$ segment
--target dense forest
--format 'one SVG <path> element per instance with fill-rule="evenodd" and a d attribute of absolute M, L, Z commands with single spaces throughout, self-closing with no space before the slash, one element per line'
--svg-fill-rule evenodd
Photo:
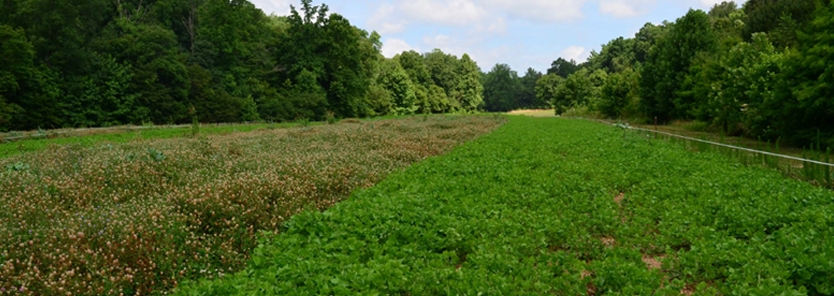
<path fill-rule="evenodd" d="M 525 108 L 555 108 L 558 115 L 567 112 L 663 123 L 679 120 L 698 121 L 724 133 L 800 145 L 815 143 L 834 147 L 834 67 L 834 18 L 834 2 L 815 0 L 749 0 L 741 7 L 732 2 L 717 4 L 708 11 L 692 10 L 673 22 L 648 23 L 632 37 L 613 39 L 582 63 L 558 57 L 544 74 L 530 68 L 522 76 L 505 64 L 497 64 L 485 73 L 466 53 L 460 58 L 437 49 L 428 53 L 404 52 L 388 60 L 381 55 L 381 35 L 358 28 L 339 14 L 330 13 L 326 4 L 315 6 L 308 0 L 304 0 L 286 16 L 267 15 L 245 0 L 0 0 L 0 130 L 158 123 L 319 120 L 331 117 L 339 118 L 407 114 L 490 111 L 494 112 Z"/>
<path fill-rule="evenodd" d="M 600 52 L 592 52 L 587 62 L 579 63 L 558 58 L 544 74 L 529 68 L 522 78 L 504 64 L 496 65 L 485 77 L 485 100 L 492 111 L 534 107 L 555 107 L 557 114 L 565 113 L 597 115 L 615 119 L 631 119 L 649 123 L 657 119 L 661 124 L 679 120 L 702 122 L 714 131 L 807 147 L 811 145 L 834 147 L 834 0 L 750 0 L 740 7 L 731 1 L 717 4 L 708 11 L 692 10 L 675 21 L 658 24 L 648 23 L 631 38 L 616 38 L 603 45 Z"/>
<path fill-rule="evenodd" d="M 0 130 L 45 128 L 109 126 L 122 124 L 208 122 L 319 120 L 329 117 L 343 118 L 416 113 L 471 112 L 482 106 L 481 70 L 467 54 L 459 58 L 438 50 L 427 53 L 405 52 L 392 59 L 385 59 L 380 53 L 380 35 L 356 27 L 340 15 L 329 12 L 327 5 L 315 6 L 305 0 L 286 17 L 267 15 L 245 0 L 0 0 Z"/>

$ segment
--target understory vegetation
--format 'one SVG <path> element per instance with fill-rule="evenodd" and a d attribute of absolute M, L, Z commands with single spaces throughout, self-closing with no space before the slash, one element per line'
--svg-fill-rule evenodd
<path fill-rule="evenodd" d="M 262 236 L 246 270 L 218 279 L 187 283 L 178 292 L 182 295 L 343 295 L 354 294 L 445 295 L 449 294 L 664 295 L 831 295 L 834 291 L 834 272 L 831 268 L 834 251 L 834 192 L 781 176 L 778 171 L 756 166 L 749 167 L 719 153 L 689 151 L 678 144 L 650 138 L 593 122 L 552 118 L 511 117 L 501 128 L 447 154 L 427 160 L 392 175 L 374 187 L 356 191 L 351 198 L 323 212 L 306 210 L 284 223 L 282 234 Z"/>
<path fill-rule="evenodd" d="M 73 145 L 53 146 L 48 150 L 23 154 L 0 160 L 0 264 L 0 293 L 20 291 L 36 295 L 135 295 L 162 294 L 186 279 L 214 278 L 241 270 L 256 245 L 259 232 L 278 233 L 286 219 L 303 210 L 323 210 L 348 197 L 354 189 L 370 187 L 390 173 L 431 156 L 440 154 L 490 131 L 505 121 L 501 116 L 434 116 L 374 121 L 345 120 L 338 124 L 267 130 L 186 138 L 140 140 L 122 144 L 104 142 L 89 146 Z"/>

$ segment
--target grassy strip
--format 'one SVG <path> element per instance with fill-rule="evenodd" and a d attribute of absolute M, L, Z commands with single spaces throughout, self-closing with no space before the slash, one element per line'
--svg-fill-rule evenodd
<path fill-rule="evenodd" d="M 168 139 L 155 139 L 118 144 L 103 143 L 89 146 L 55 146 L 47 150 L 0 159 L 0 245 L 0 291 L 22 291 L 37 295 L 135 295 L 160 294 L 173 288 L 182 280 L 215 277 L 242 269 L 256 244 L 256 234 L 261 231 L 275 232 L 286 219 L 304 209 L 323 210 L 347 197 L 353 190 L 371 186 L 389 174 L 428 157 L 444 153 L 459 144 L 491 131 L 505 120 L 500 117 L 474 116 L 436 116 L 367 122 L 348 121 L 338 124 Z"/>
<path fill-rule="evenodd" d="M 674 143 L 655 141 L 597 123 L 551 118 L 512 117 L 502 128 L 446 155 L 430 159 L 391 176 L 376 186 L 356 192 L 350 199 L 324 212 L 306 212 L 292 217 L 282 234 L 262 237 L 245 271 L 218 280 L 187 284 L 178 291 L 183 295 L 279 295 L 352 294 L 451 295 L 455 294 L 660 295 L 700 294 L 713 295 L 830 295 L 834 290 L 834 192 L 783 177 L 776 171 L 743 166 L 718 153 L 693 153 Z"/>
<path fill-rule="evenodd" d="M 79 145 L 83 147 L 88 147 L 95 144 L 104 142 L 117 143 L 124 143 L 137 140 L 160 139 L 183 137 L 193 136 L 192 128 L 191 127 L 166 128 L 153 128 L 145 130 L 129 131 L 122 131 L 116 130 L 112 132 L 75 136 L 48 138 L 30 139 L 11 142 L 0 143 L 0 159 L 5 158 L 24 153 L 39 151 L 46 149 L 52 145 Z M 199 133 L 204 135 L 219 134 L 226 134 L 236 132 L 247 132 L 260 129 L 290 127 L 298 124 L 249 124 L 216 126 L 212 125 L 205 125 L 200 128 Z"/>
<path fill-rule="evenodd" d="M 0 134 L 0 159 L 29 152 L 43 151 L 53 145 L 77 145 L 83 147 L 88 147 L 95 144 L 107 142 L 112 143 L 126 143 L 131 141 L 188 137 L 193 137 L 195 133 L 192 126 L 187 125 L 168 127 L 156 127 L 134 130 L 115 128 L 92 129 L 79 132 L 70 131 L 65 134 L 60 134 L 61 130 L 45 132 L 44 137 L 4 142 Z M 286 123 L 263 123 L 218 125 L 208 124 L 201 125 L 197 133 L 201 135 L 227 134 L 239 132 L 247 132 L 259 130 L 305 126 L 315 126 L 325 124 L 324 122 L 288 122 Z M 359 121 L 366 122 L 401 119 L 446 116 L 450 115 L 391 115 L 380 117 L 361 119 L 345 119 L 346 122 L 355 123 Z M 29 132 L 30 136 L 35 132 Z"/>

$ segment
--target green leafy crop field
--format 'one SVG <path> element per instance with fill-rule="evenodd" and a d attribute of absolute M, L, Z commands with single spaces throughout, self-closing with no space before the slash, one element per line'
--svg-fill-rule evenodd
<path fill-rule="evenodd" d="M 246 133 L 212 134 L 193 137 L 158 138 L 124 143 L 102 142 L 80 145 L 52 145 L 50 149 L 16 155 L 0 161 L 0 295 L 23 293 L 33 295 L 159 295 L 171 290 L 184 280 L 215 277 L 242 270 L 256 244 L 259 231 L 276 232 L 287 218 L 305 209 L 322 210 L 348 197 L 355 189 L 369 187 L 389 174 L 428 157 L 445 153 L 456 146 L 493 130 L 505 121 L 504 117 L 482 116 L 433 116 L 374 121 L 344 121 L 338 124 L 280 129 L 264 129 Z"/>
<path fill-rule="evenodd" d="M 717 153 L 692 153 L 673 143 L 653 140 L 593 122 L 548 118 L 510 117 L 509 122 L 494 132 L 462 146 L 445 155 L 428 159 L 390 176 L 374 187 L 358 190 L 349 199 L 323 212 L 309 211 L 296 215 L 284 224 L 282 234 L 262 236 L 245 270 L 222 278 L 182 284 L 177 292 L 184 295 L 308 295 L 325 294 L 408 295 L 545 294 L 568 295 L 832 295 L 834 284 L 834 192 L 784 177 L 777 171 L 745 166 Z"/>

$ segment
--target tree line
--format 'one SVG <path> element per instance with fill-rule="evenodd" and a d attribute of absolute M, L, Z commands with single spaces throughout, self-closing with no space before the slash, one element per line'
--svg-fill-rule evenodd
<path fill-rule="evenodd" d="M 111 126 L 123 124 L 209 122 L 320 120 L 329 117 L 341 118 L 420 113 L 473 112 L 483 105 L 480 67 L 467 55 L 459 57 L 437 50 L 427 53 L 405 52 L 390 60 L 381 56 L 380 34 L 359 29 L 338 13 L 330 13 L 327 4 L 313 5 L 311 0 L 305 0 L 287 16 L 267 15 L 247 0 L 0 0 L 0 131 L 42 128 Z"/>
<path fill-rule="evenodd" d="M 750 0 L 741 6 L 729 1 L 717 4 L 708 11 L 692 10 L 675 21 L 658 24 L 647 23 L 631 38 L 615 38 L 603 46 L 600 52 L 593 51 L 587 61 L 580 63 L 560 58 L 553 62 L 545 74 L 531 69 L 521 78 L 505 64 L 498 64 L 484 76 L 485 101 L 494 103 L 491 111 L 504 111 L 518 108 L 553 107 L 559 115 L 571 109 L 615 119 L 625 118 L 646 122 L 668 123 L 677 120 L 695 120 L 706 123 L 714 130 L 730 135 L 736 135 L 803 146 L 813 144 L 834 147 L 834 66 L 834 34 L 834 0 Z"/>
<path fill-rule="evenodd" d="M 381 35 L 356 27 L 339 14 L 331 13 L 326 5 L 304 0 L 286 16 L 267 15 L 247 0 L 0 0 L 0 130 L 108 126 L 121 124 L 211 122 L 321 120 L 330 117 L 343 118 L 403 114 L 491 111 L 496 112 L 525 108 L 554 108 L 559 115 L 571 110 L 607 117 L 666 123 L 677 120 L 697 120 L 725 133 L 801 145 L 820 143 L 834 147 L 834 72 L 827 62 L 834 60 L 834 37 L 829 33 L 834 24 L 834 2 L 817 0 L 750 0 L 740 7 L 731 1 L 717 4 L 708 11 L 692 10 L 673 22 L 647 23 L 633 37 L 613 39 L 582 63 L 558 57 L 544 74 L 530 68 L 521 76 L 506 64 L 497 64 L 485 74 L 467 54 L 457 57 L 437 49 L 426 53 L 407 51 L 388 59 L 381 56 Z"/>

